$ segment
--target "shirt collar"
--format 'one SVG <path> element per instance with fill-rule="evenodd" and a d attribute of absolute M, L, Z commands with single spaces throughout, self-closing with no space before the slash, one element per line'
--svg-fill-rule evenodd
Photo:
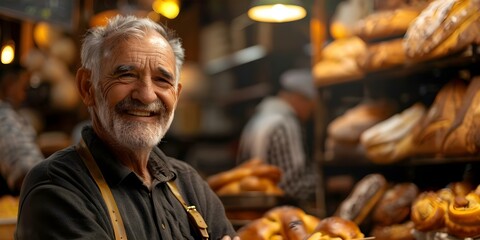
<path fill-rule="evenodd" d="M 88 125 L 82 128 L 82 136 L 87 146 L 92 154 L 107 182 L 111 187 L 119 184 L 130 175 L 138 176 L 130 169 L 118 162 L 113 154 L 105 144 L 94 131 L 91 125 Z M 152 151 L 149 159 L 148 166 L 152 173 L 152 177 L 161 182 L 166 182 L 175 179 L 177 174 L 169 162 L 169 158 L 156 146 Z"/>

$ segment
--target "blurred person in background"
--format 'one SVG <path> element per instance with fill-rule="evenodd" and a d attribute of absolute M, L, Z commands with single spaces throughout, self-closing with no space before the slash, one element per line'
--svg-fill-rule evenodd
<path fill-rule="evenodd" d="M 45 158 L 36 142 L 37 135 L 36 131 L 29 121 L 23 116 L 18 111 L 26 99 L 26 92 L 29 86 L 29 73 L 19 65 L 4 65 L 1 67 L 0 86 L 0 180 L 0 195 L 7 194 L 14 195 L 18 195 L 25 176 L 30 169 Z"/>
<path fill-rule="evenodd" d="M 92 124 L 83 128 L 80 143 L 58 151 L 36 166 L 27 176 L 20 195 L 20 206 L 15 236 L 17 240 L 30 239 L 206 239 L 203 234 L 208 233 L 210 239 L 230 239 L 236 235 L 234 228 L 226 217 L 222 203 L 194 168 L 186 163 L 167 156 L 157 146 L 168 130 L 173 119 L 182 87 L 179 74 L 184 60 L 184 51 L 180 40 L 173 31 L 147 18 L 115 16 L 104 26 L 90 29 L 84 38 L 81 53 L 82 67 L 77 71 L 76 82 L 81 97 L 89 112 Z"/>
<path fill-rule="evenodd" d="M 241 134 L 237 159 L 237 164 L 256 157 L 270 164 L 279 167 L 282 172 L 282 178 L 278 185 L 290 197 L 295 200 L 302 201 L 311 200 L 314 196 L 317 181 L 316 170 L 309 162 L 306 145 L 305 125 L 312 117 L 315 105 L 316 92 L 310 70 L 306 69 L 292 69 L 283 73 L 280 77 L 281 88 L 275 96 L 269 96 L 263 99 L 256 108 L 255 112 L 244 128 Z"/>

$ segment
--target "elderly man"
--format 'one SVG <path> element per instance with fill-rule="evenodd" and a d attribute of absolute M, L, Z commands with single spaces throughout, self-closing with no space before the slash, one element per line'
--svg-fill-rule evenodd
<path fill-rule="evenodd" d="M 93 125 L 82 129 L 82 139 L 78 145 L 67 148 L 56 153 L 30 171 L 26 178 L 21 194 L 16 239 L 216 239 L 231 239 L 236 233 L 227 218 L 220 201 L 196 171 L 185 163 L 166 156 L 157 146 L 172 122 L 182 85 L 178 82 L 180 69 L 183 63 L 184 53 L 179 39 L 172 35 L 171 31 L 148 19 L 138 19 L 132 16 L 125 17 L 117 16 L 109 21 L 108 25 L 90 30 L 85 37 L 81 51 L 82 67 L 78 70 L 76 78 L 77 86 L 83 101 L 88 107 Z"/>
<path fill-rule="evenodd" d="M 314 110 L 316 94 L 316 90 L 313 84 L 313 79 L 309 69 L 291 69 L 282 74 L 280 78 L 281 88 L 279 92 L 274 96 L 267 97 L 259 103 L 254 114 L 243 130 L 240 140 L 237 160 L 240 162 L 253 158 L 257 158 L 261 159 L 267 163 L 277 166 L 282 170 L 282 178 L 279 185 L 285 192 L 290 197 L 295 200 L 302 201 L 313 199 L 317 182 L 316 170 L 312 162 L 308 160 L 303 133 L 303 125 L 312 117 Z"/>

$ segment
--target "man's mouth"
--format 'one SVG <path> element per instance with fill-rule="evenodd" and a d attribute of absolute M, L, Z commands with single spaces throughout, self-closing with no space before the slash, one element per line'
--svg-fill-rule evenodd
<path fill-rule="evenodd" d="M 148 117 L 156 115 L 158 113 L 151 111 L 134 110 L 127 110 L 126 113 L 133 116 L 146 117 Z"/>

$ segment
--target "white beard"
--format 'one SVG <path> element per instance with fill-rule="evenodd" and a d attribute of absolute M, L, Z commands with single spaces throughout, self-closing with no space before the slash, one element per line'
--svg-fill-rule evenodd
<path fill-rule="evenodd" d="M 98 116 L 103 128 L 111 135 L 116 142 L 122 146 L 132 149 L 152 148 L 158 144 L 164 136 L 172 123 L 174 115 L 173 112 L 168 113 L 162 102 L 160 105 L 162 105 L 161 116 L 158 123 L 152 124 L 147 124 L 143 122 L 132 121 L 124 119 L 114 108 L 108 108 L 105 100 L 100 95 L 97 99 L 99 104 L 98 109 Z M 146 107 L 149 108 L 154 108 L 155 103 Z"/>

